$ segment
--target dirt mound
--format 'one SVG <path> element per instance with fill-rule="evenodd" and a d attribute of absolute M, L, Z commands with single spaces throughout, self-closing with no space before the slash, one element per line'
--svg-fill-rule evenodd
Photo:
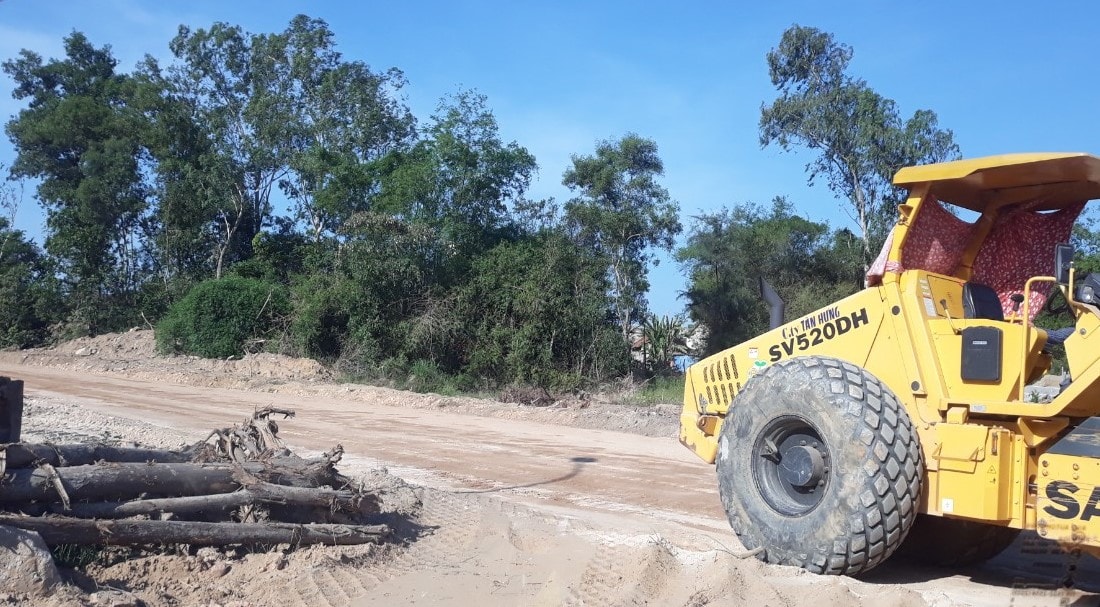
<path fill-rule="evenodd" d="M 17 360 L 23 364 L 60 368 L 107 374 L 117 374 L 139 379 L 153 379 L 188 385 L 231 388 L 256 389 L 291 381 L 312 382 L 328 380 L 332 374 L 316 360 L 266 353 L 256 353 L 233 359 L 224 360 L 206 359 L 194 356 L 162 356 L 157 353 L 154 331 L 135 329 L 127 332 L 80 338 L 51 347 L 0 353 L 5 360 Z"/>
<path fill-rule="evenodd" d="M 84 337 L 61 343 L 51 348 L 25 351 L 29 353 L 40 352 L 44 353 L 65 354 L 76 356 L 94 356 L 100 358 L 116 360 L 126 360 L 149 359 L 157 356 L 154 333 L 152 330 L 143 330 L 133 329 L 127 332 L 106 334 L 94 337 Z"/>
<path fill-rule="evenodd" d="M 755 605 L 824 606 L 892 604 L 900 607 L 926 605 L 920 594 L 894 585 L 868 584 L 846 578 L 821 578 L 793 568 L 767 566 L 755 559 L 741 560 L 724 548 L 697 538 L 671 538 L 653 530 L 621 534 L 603 532 L 575 519 L 555 517 L 485 495 L 420 490 L 424 505 L 421 534 L 404 547 L 324 548 L 282 553 L 224 554 L 207 551 L 187 556 L 154 556 L 91 569 L 97 578 L 129 581 L 128 592 L 152 604 L 275 605 L 325 607 L 352 605 L 465 605 L 473 599 L 487 607 L 521 605 Z"/>
<path fill-rule="evenodd" d="M 291 550 L 286 546 L 227 549 L 201 548 L 194 552 L 139 555 L 121 551 L 101 555 L 81 573 L 69 571 L 70 581 L 93 597 L 98 588 L 109 587 L 118 593 L 119 602 L 105 604 L 139 604 L 138 600 L 148 605 L 294 605 L 311 604 L 297 600 L 304 593 L 294 590 L 288 592 L 286 580 L 311 579 L 338 571 L 342 573 L 373 569 L 378 562 L 387 560 L 396 549 L 392 546 L 363 545 L 359 546 L 325 547 L 316 546 Z M 343 592 L 339 587 L 331 586 L 321 590 L 320 596 Z"/>
<path fill-rule="evenodd" d="M 78 339 L 52 347 L 0 353 L 0 359 L 21 364 L 74 370 L 99 374 L 202 387 L 226 388 L 294 395 L 306 398 L 336 398 L 357 400 L 380 406 L 431 408 L 450 412 L 507 419 L 525 419 L 558 425 L 594 429 L 606 429 L 650 436 L 676 436 L 680 405 L 626 406 L 591 397 L 551 400 L 544 395 L 535 405 L 468 397 L 452 397 L 429 393 L 423 394 L 361 384 L 339 383 L 328 369 L 315 360 L 268 353 L 249 354 L 239 359 L 217 360 L 188 356 L 163 356 L 156 353 L 154 331 L 135 329 L 131 331 Z"/>

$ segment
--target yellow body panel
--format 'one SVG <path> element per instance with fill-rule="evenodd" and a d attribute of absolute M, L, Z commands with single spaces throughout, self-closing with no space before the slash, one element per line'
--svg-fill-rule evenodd
<path fill-rule="evenodd" d="M 1058 452 L 1084 421 L 1100 413 L 1100 309 L 1073 302 L 1076 331 L 1064 344 L 1075 381 L 1049 403 L 1024 402 L 1024 386 L 1050 370 L 1046 333 L 1019 317 L 1003 320 L 963 319 L 962 293 L 973 261 L 1000 208 L 1044 192 L 1040 208 L 1053 209 L 1100 196 L 1100 158 L 1081 154 L 1020 154 L 902 169 L 894 182 L 911 188 L 889 251 L 889 260 L 900 260 L 908 229 L 926 197 L 933 196 L 983 213 L 953 277 L 913 269 L 883 276 L 883 282 L 702 360 L 687 370 L 679 440 L 709 464 L 716 460 L 719 436 L 726 416 L 736 415 L 736 396 L 755 375 L 781 359 L 809 355 L 832 356 L 863 367 L 890 388 L 909 414 L 920 440 L 925 469 L 920 511 L 1019 528 L 1037 528 L 1049 538 L 1090 547 L 1100 544 L 1100 431 L 1092 454 L 1070 455 Z M 965 379 L 962 331 L 976 326 L 994 330 L 1001 341 L 996 379 Z M 1072 279 L 1062 292 L 1073 295 Z M 1026 294 L 1032 282 L 1019 287 Z M 1054 280 L 1043 276 L 1031 282 Z"/>
<path fill-rule="evenodd" d="M 1037 531 L 1041 537 L 1066 543 L 1100 546 L 1100 460 L 1093 459 L 1082 462 L 1081 458 L 1070 456 L 1048 456 L 1041 461 L 1046 465 L 1041 472 L 1044 476 L 1040 480 L 1040 492 L 1037 504 Z"/>
<path fill-rule="evenodd" d="M 690 404 L 686 401 L 681 417 L 680 440 L 709 463 L 714 463 L 717 451 L 717 436 L 721 426 L 721 417 L 726 414 L 734 397 L 751 378 L 769 365 L 782 359 L 810 352 L 849 359 L 850 352 L 864 352 L 869 354 L 883 323 L 881 302 L 875 289 L 871 289 L 853 295 L 828 308 L 788 323 L 772 331 L 696 363 L 686 373 L 686 393 L 692 394 Z M 863 365 L 868 359 L 851 361 Z"/>
<path fill-rule="evenodd" d="M 1039 458 L 1037 479 L 1038 495 L 1036 506 L 1036 529 L 1040 536 L 1066 544 L 1078 546 L 1100 546 L 1100 458 L 1091 456 L 1095 454 L 1097 434 L 1090 434 L 1083 448 L 1063 449 L 1059 452 L 1046 453 Z"/>
<path fill-rule="evenodd" d="M 929 449 L 939 469 L 934 477 L 937 493 L 926 510 L 955 516 L 1010 523 L 1013 517 L 1011 493 L 1013 486 L 1013 462 L 1012 433 L 1006 429 L 972 424 L 942 424 L 937 429 L 938 442 Z"/>

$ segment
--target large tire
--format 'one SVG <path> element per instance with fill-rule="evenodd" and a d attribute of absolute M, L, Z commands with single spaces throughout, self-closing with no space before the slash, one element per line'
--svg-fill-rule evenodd
<path fill-rule="evenodd" d="M 799 357 L 775 364 L 747 383 L 732 404 L 721 432 L 717 463 L 720 494 L 731 525 L 747 549 L 762 548 L 756 555 L 766 562 L 800 567 L 818 574 L 857 574 L 874 568 L 898 548 L 915 520 L 922 474 L 922 464 L 918 439 L 907 414 L 890 390 L 862 368 L 840 360 L 824 357 Z"/>
<path fill-rule="evenodd" d="M 920 514 L 914 525 L 914 531 L 897 552 L 897 557 L 929 565 L 945 567 L 959 567 L 977 564 L 989 560 L 1004 551 L 1021 534 L 1019 529 L 930 515 Z"/>

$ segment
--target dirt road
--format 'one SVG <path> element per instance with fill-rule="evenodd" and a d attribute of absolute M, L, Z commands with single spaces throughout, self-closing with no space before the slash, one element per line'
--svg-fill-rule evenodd
<path fill-rule="evenodd" d="M 1079 591 L 1021 590 L 1018 585 L 1051 583 L 1065 578 L 1065 558 L 1026 542 L 984 568 L 959 573 L 890 563 L 862 580 L 819 577 L 734 556 L 741 549 L 721 512 L 712 471 L 671 438 L 560 426 L 528 420 L 458 414 L 436 407 L 380 405 L 362 400 L 204 388 L 30 366 L 2 360 L 0 374 L 25 379 L 27 395 L 64 399 L 104 414 L 201 433 L 244 417 L 265 404 L 295 409 L 298 418 L 282 423 L 282 437 L 294 447 L 320 451 L 342 442 L 353 472 L 383 466 L 407 481 L 434 489 L 425 495 L 425 523 L 439 528 L 393 559 L 362 570 L 348 567 L 270 581 L 267 598 L 281 604 L 555 605 L 560 604 L 781 605 L 918 604 L 1021 605 L 1093 604 L 1095 596 Z M 1096 590 L 1100 569 L 1092 561 L 1076 563 L 1076 586 Z"/>

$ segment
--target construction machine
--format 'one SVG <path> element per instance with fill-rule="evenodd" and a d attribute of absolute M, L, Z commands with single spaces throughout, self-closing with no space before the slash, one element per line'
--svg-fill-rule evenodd
<path fill-rule="evenodd" d="M 770 331 L 699 361 L 687 370 L 679 441 L 717 469 L 720 497 L 732 527 L 745 547 L 765 562 L 797 566 L 821 574 L 860 574 L 880 564 L 900 547 L 928 560 L 960 564 L 993 557 L 1025 529 L 1075 550 L 1100 552 L 1100 275 L 1076 271 L 1070 230 L 1087 202 L 1100 198 L 1100 158 L 1084 154 L 1013 154 L 903 168 L 893 180 L 909 194 L 862 291 L 792 321 L 775 318 Z M 1069 375 L 1048 399 L 1029 398 L 1025 388 L 1051 371 L 1053 346 L 1063 344 Z M 1063 301 L 1065 329 L 1048 331 L 1032 324 L 1044 306 Z"/>

